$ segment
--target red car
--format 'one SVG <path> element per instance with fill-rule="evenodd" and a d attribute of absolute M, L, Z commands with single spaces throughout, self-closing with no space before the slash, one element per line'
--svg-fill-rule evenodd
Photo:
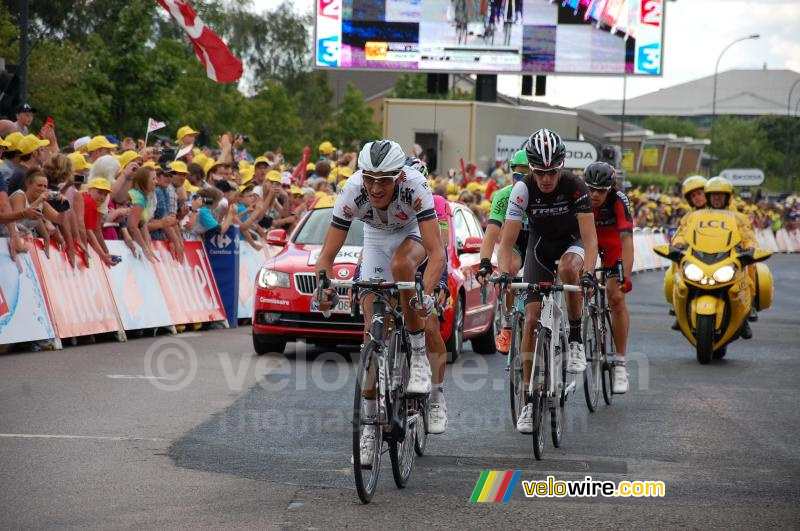
<path fill-rule="evenodd" d="M 320 346 L 331 347 L 338 344 L 361 344 L 363 337 L 363 317 L 351 315 L 349 289 L 340 289 L 340 302 L 329 318 L 310 310 L 311 299 L 316 287 L 315 264 L 331 221 L 334 197 L 319 199 L 288 239 L 284 230 L 270 231 L 267 243 L 285 248 L 265 263 L 257 276 L 252 330 L 254 350 L 258 353 L 283 352 L 287 342 L 302 339 Z M 441 332 L 448 350 L 448 362 L 462 354 L 464 341 L 471 339 L 474 352 L 486 354 L 495 352 L 494 332 L 495 294 L 489 289 L 486 302 L 482 301 L 480 286 L 475 278 L 479 265 L 479 252 L 484 232 L 474 214 L 463 204 L 451 203 L 453 214 L 448 248 L 449 258 L 449 288 L 452 294 L 445 305 Z M 333 277 L 342 280 L 352 279 L 363 244 L 363 224 L 359 221 L 352 223 L 345 245 L 335 259 Z"/>

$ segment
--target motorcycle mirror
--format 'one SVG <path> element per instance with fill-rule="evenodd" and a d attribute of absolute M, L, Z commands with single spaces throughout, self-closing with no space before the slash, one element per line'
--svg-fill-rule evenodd
<path fill-rule="evenodd" d="M 661 244 L 653 247 L 653 251 L 657 254 L 672 261 L 676 262 L 680 262 L 684 255 L 684 252 L 678 249 L 667 244 Z"/>
<path fill-rule="evenodd" d="M 768 251 L 761 249 L 754 249 L 739 254 L 738 258 L 742 266 L 746 266 L 754 263 L 759 262 L 766 260 L 771 257 L 772 253 Z"/>

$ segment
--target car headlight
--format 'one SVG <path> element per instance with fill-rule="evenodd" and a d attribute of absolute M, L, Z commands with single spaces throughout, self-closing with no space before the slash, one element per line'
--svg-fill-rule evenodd
<path fill-rule="evenodd" d="M 277 287 L 284 288 L 289 288 L 290 284 L 289 275 L 286 273 L 265 268 L 262 268 L 259 273 L 258 278 L 258 285 L 262 288 L 273 288 Z"/>
<path fill-rule="evenodd" d="M 735 268 L 731 265 L 725 265 L 716 270 L 713 275 L 714 280 L 719 283 L 725 283 L 731 280 L 735 273 Z"/>
<path fill-rule="evenodd" d="M 700 282 L 704 278 L 704 274 L 702 269 L 694 263 L 689 263 L 684 266 L 683 271 L 685 277 L 690 280 L 696 282 Z"/>

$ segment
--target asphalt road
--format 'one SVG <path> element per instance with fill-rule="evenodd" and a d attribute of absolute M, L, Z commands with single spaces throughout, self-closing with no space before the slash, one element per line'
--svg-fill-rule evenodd
<path fill-rule="evenodd" d="M 355 371 L 347 353 L 328 353 L 290 346 L 288 359 L 252 356 L 249 329 L 223 330 L 73 347 L 59 351 L 0 355 L 0 523 L 3 528 L 273 528 L 277 529 L 366 528 L 605 527 L 626 528 L 755 528 L 800 526 L 800 447 L 797 443 L 800 420 L 800 351 L 797 331 L 800 324 L 800 257 L 777 256 L 770 260 L 776 284 L 774 305 L 753 325 L 754 339 L 731 344 L 726 359 L 700 367 L 688 342 L 672 330 L 661 293 L 662 273 L 637 275 L 629 301 L 632 315 L 630 392 L 590 415 L 580 394 L 568 404 L 569 428 L 559 450 L 547 443 L 544 461 L 533 460 L 530 438 L 514 432 L 509 419 L 503 358 L 469 353 L 449 369 L 445 390 L 451 419 L 446 435 L 430 436 L 427 456 L 417 460 L 409 486 L 397 491 L 386 458 L 378 491 L 369 507 L 358 504 L 351 477 L 349 412 Z M 510 504 L 471 504 L 467 502 L 482 470 L 521 470 L 523 480 L 557 479 L 662 480 L 667 488 L 664 498 L 596 498 L 526 499 L 519 484 Z"/>

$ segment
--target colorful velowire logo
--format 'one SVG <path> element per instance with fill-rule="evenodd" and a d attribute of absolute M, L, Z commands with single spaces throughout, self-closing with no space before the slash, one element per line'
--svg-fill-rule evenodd
<path fill-rule="evenodd" d="M 481 474 L 469 501 L 472 502 L 509 502 L 521 475 L 521 471 L 483 471 Z"/>

